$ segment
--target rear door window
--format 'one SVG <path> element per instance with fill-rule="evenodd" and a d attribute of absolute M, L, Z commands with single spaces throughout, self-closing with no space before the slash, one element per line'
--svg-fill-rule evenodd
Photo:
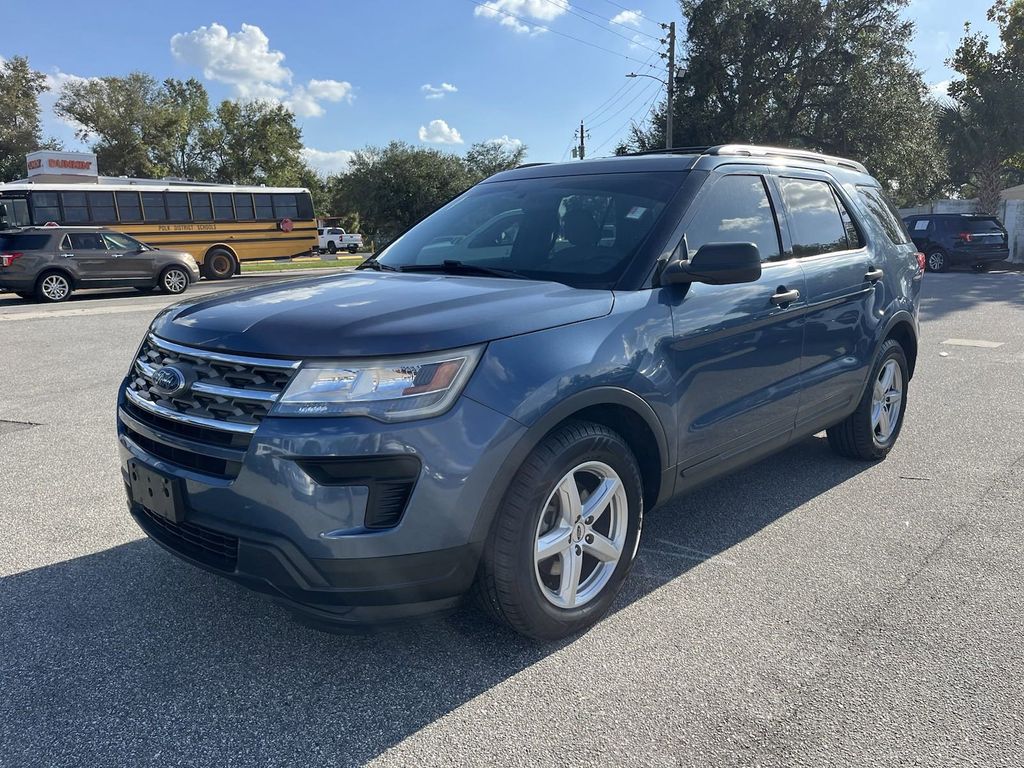
<path fill-rule="evenodd" d="M 837 200 L 830 185 L 825 181 L 791 178 L 779 178 L 780 185 L 790 220 L 794 257 L 806 257 L 850 249 L 847 230 L 840 213 Z"/>
<path fill-rule="evenodd" d="M 743 243 L 752 242 L 757 245 L 762 261 L 776 259 L 782 254 L 776 220 L 763 178 L 757 175 L 729 175 L 722 178 L 702 197 L 695 217 L 687 228 L 686 237 L 687 258 L 692 258 L 701 246 L 712 243 Z"/>

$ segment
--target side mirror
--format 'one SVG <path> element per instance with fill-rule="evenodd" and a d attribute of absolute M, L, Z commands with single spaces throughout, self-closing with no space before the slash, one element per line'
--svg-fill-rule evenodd
<path fill-rule="evenodd" d="M 683 284 L 697 282 L 715 285 L 736 284 L 754 282 L 760 278 L 762 271 L 761 261 L 758 247 L 752 243 L 711 243 L 702 246 L 690 260 L 675 260 L 666 265 L 660 276 L 660 283 L 664 285 Z"/>

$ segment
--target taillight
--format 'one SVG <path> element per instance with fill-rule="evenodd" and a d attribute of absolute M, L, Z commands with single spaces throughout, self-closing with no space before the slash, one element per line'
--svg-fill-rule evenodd
<path fill-rule="evenodd" d="M 23 256 L 22 252 L 14 252 L 12 253 L 8 253 L 0 254 L 0 266 L 5 267 L 10 267 L 13 261 Z"/>
<path fill-rule="evenodd" d="M 915 254 L 918 264 L 918 268 L 920 272 L 924 272 L 926 265 L 926 259 L 925 254 L 919 251 Z"/>
<path fill-rule="evenodd" d="M 973 235 L 969 232 L 960 232 L 958 238 L 963 242 L 968 243 L 973 240 Z"/>

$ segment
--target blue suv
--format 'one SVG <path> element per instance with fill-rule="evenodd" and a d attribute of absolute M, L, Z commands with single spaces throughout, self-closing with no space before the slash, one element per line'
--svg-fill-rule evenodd
<path fill-rule="evenodd" d="M 857 162 L 792 150 L 732 145 L 560 164 L 526 166 L 491 177 L 430 216 L 350 273 L 277 283 L 179 303 L 156 317 L 118 394 L 118 436 L 130 513 L 150 537 L 173 554 L 275 598 L 315 624 L 330 627 L 390 621 L 450 610 L 469 592 L 493 617 L 534 638 L 549 640 L 580 631 L 607 613 L 639 550 L 643 514 L 700 483 L 735 470 L 823 429 L 836 452 L 858 460 L 882 460 L 899 437 L 918 348 L 918 297 L 925 264 L 877 182 Z"/>

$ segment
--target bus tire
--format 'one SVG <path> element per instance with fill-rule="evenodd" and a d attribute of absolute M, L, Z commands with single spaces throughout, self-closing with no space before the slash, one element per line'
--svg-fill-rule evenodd
<path fill-rule="evenodd" d="M 231 278 L 237 271 L 239 265 L 234 255 L 225 248 L 214 248 L 206 253 L 203 264 L 203 276 L 210 280 L 221 280 Z"/>
<path fill-rule="evenodd" d="M 358 250 L 358 246 L 355 244 L 350 244 L 348 247 L 348 252 L 351 254 L 356 254 Z"/>

